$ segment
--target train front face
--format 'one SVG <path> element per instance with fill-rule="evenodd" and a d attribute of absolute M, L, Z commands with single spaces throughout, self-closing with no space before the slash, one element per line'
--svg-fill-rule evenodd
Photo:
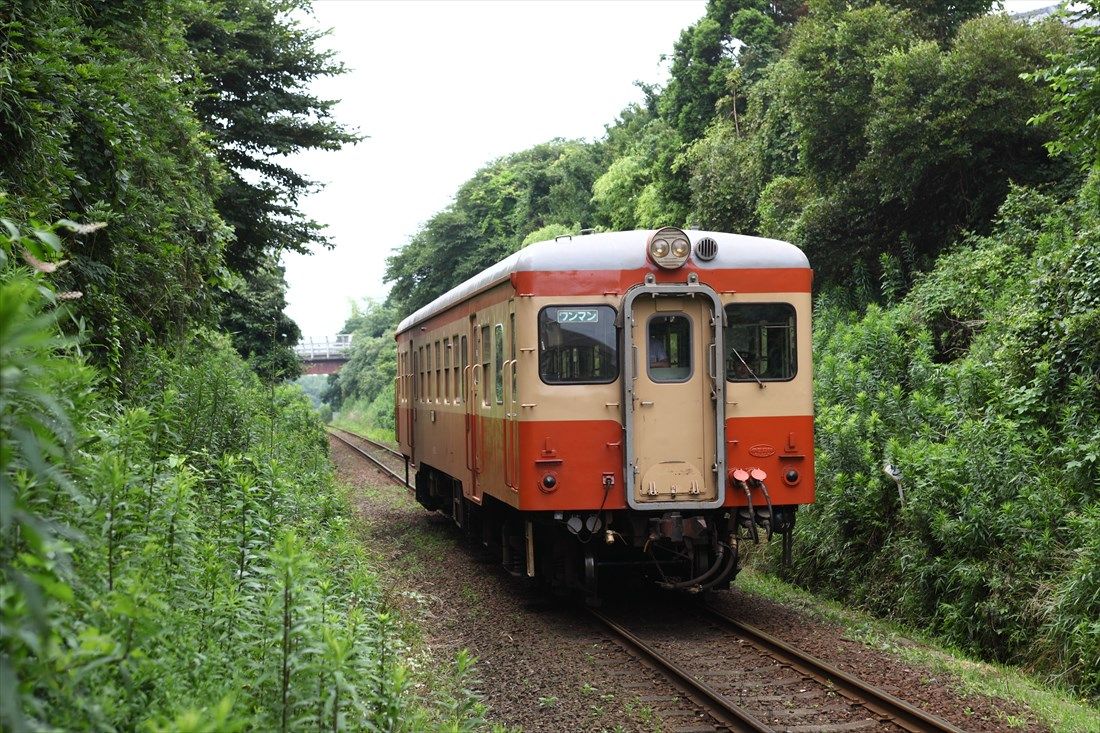
<path fill-rule="evenodd" d="M 813 501 L 812 374 L 810 356 L 810 272 L 801 253 L 784 243 L 664 229 L 651 234 L 645 243 L 648 266 L 621 298 L 618 315 L 621 362 L 622 488 L 622 508 L 607 512 L 563 516 L 583 538 L 595 527 L 603 540 L 585 549 L 587 565 L 636 563 L 667 588 L 694 590 L 727 587 L 737 570 L 738 545 L 781 538 L 788 553 L 796 506 Z M 765 250 L 757 254 L 722 252 L 723 248 L 759 246 Z"/>

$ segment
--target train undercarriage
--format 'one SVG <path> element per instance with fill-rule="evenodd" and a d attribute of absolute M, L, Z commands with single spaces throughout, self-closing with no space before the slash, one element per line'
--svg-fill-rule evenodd
<path fill-rule="evenodd" d="M 789 562 L 797 505 L 731 508 L 689 511 L 584 510 L 548 512 L 521 512 L 488 495 L 480 506 L 463 497 L 461 482 L 423 463 L 416 474 L 415 497 L 423 507 L 451 517 L 459 528 L 487 548 L 499 552 L 502 565 L 512 576 L 532 578 L 546 589 L 558 595 L 581 593 L 588 604 L 599 604 L 601 597 L 627 587 L 649 584 L 659 588 L 690 593 L 728 589 L 739 569 L 739 549 L 747 542 L 771 541 L 777 535 L 782 544 L 784 562 Z"/>

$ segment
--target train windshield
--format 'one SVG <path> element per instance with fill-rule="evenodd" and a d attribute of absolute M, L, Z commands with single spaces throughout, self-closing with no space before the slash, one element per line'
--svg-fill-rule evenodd
<path fill-rule="evenodd" d="M 772 381 L 786 381 L 794 378 L 797 370 L 796 349 L 796 319 L 794 306 L 786 303 L 738 303 L 725 306 L 728 324 L 724 330 L 726 379 L 735 382 Z"/>
<path fill-rule="evenodd" d="M 603 305 L 549 306 L 539 312 L 539 353 L 540 377 L 546 384 L 563 384 L 608 383 L 615 381 L 619 370 L 615 308 Z"/>

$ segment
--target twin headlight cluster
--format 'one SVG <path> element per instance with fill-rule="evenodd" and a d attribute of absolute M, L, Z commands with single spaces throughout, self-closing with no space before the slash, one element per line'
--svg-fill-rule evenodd
<path fill-rule="evenodd" d="M 685 264 L 691 252 L 691 244 L 687 235 L 683 230 L 673 227 L 665 227 L 656 231 L 650 238 L 647 244 L 648 257 L 659 267 L 670 270 L 679 268 Z M 717 246 L 713 239 L 705 238 L 700 241 L 697 253 L 698 259 L 705 260 L 713 259 L 717 252 Z"/>

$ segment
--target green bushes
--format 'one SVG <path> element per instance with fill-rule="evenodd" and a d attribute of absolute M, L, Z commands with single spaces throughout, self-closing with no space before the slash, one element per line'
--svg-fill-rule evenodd
<path fill-rule="evenodd" d="M 18 241 L 7 238 L 0 291 L 4 372 L 2 410 L 3 582 L 0 591 L 3 722 L 5 729 L 267 730 L 459 727 L 477 719 L 478 709 L 470 700 L 442 700 L 426 707 L 412 697 L 393 616 L 381 603 L 352 526 L 349 507 L 332 480 L 325 435 L 308 402 L 296 387 L 265 387 L 220 334 L 198 331 L 189 344 L 140 352 L 131 367 L 126 401 L 91 391 L 98 373 L 83 364 L 75 343 L 55 337 L 57 312 L 45 277 L 9 266 Z"/>
<path fill-rule="evenodd" d="M 819 299 L 815 338 L 819 502 L 800 517 L 800 546 L 793 577 L 809 586 L 857 601 L 880 614 L 923 627 L 977 653 L 1045 670 L 1092 696 L 1100 694 L 1100 392 L 1100 224 L 1095 203 L 1099 179 L 1094 175 L 1076 201 L 1061 206 L 1036 191 L 1015 189 L 1002 208 L 991 236 L 972 238 L 945 256 L 899 305 L 888 309 L 872 307 L 858 318 Z M 903 495 L 882 469 L 885 461 L 900 469 Z"/>

